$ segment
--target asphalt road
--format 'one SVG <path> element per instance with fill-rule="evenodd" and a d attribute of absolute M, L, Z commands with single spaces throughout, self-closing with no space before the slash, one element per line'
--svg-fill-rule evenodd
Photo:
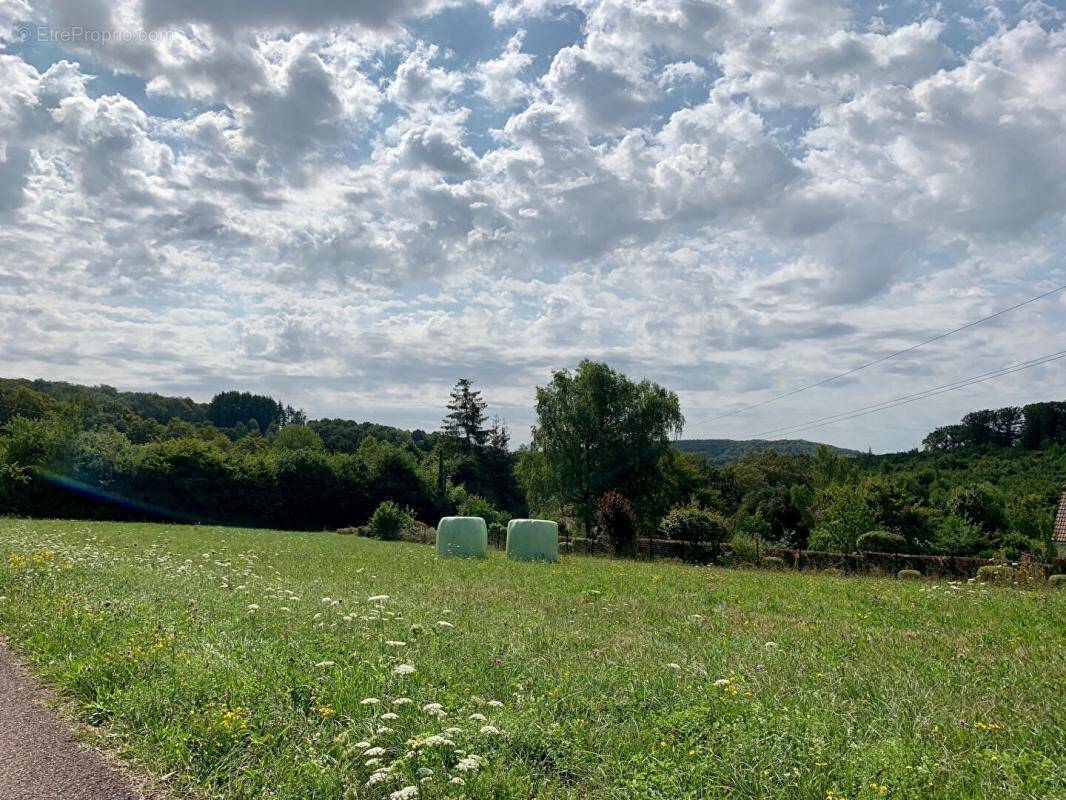
<path fill-rule="evenodd" d="M 110 767 L 98 753 L 75 742 L 68 725 L 56 717 L 43 702 L 49 696 L 25 672 L 0 642 L 0 800 L 144 800 L 127 778 Z"/>

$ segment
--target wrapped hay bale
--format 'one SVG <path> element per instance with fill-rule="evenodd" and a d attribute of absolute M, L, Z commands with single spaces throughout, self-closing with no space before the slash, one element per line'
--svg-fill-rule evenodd
<path fill-rule="evenodd" d="M 478 558 L 487 556 L 488 535 L 486 521 L 480 517 L 444 517 L 438 523 L 436 537 L 436 551 L 439 556 L 472 557 Z"/>
<path fill-rule="evenodd" d="M 507 525 L 506 549 L 508 557 L 524 560 L 537 560 L 556 561 L 558 557 L 559 537 L 557 523 L 548 520 L 530 519 L 512 519 Z"/>

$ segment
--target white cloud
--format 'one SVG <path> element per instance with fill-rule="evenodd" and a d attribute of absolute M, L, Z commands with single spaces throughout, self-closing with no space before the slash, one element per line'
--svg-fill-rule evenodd
<path fill-rule="evenodd" d="M 505 109 L 510 108 L 532 94 L 532 89 L 522 78 L 522 73 L 530 67 L 534 60 L 533 56 L 521 51 L 524 31 L 518 31 L 508 41 L 504 49 L 498 58 L 479 63 L 476 70 L 477 77 L 480 82 L 480 94 L 496 106 Z"/>

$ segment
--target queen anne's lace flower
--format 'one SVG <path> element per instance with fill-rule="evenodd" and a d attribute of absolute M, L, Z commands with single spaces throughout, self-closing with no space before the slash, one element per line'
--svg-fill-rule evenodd
<path fill-rule="evenodd" d="M 477 772 L 485 763 L 485 759 L 478 755 L 472 754 L 459 760 L 457 764 L 457 769 L 461 772 Z"/>
<path fill-rule="evenodd" d="M 389 800 L 413 800 L 419 797 L 419 790 L 417 786 L 408 786 L 389 794 Z"/>
<path fill-rule="evenodd" d="M 366 783 L 368 787 L 384 782 L 390 779 L 391 775 L 388 769 L 380 769 L 370 775 Z"/>
<path fill-rule="evenodd" d="M 413 665 L 409 664 L 398 664 L 393 670 L 394 673 L 400 675 L 408 675 L 413 673 L 417 670 Z"/>

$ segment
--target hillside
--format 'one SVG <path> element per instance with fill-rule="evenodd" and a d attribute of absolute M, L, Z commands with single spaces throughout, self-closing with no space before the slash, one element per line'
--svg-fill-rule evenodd
<path fill-rule="evenodd" d="M 684 439 L 674 442 L 675 446 L 683 452 L 693 453 L 701 456 L 711 465 L 722 466 L 739 460 L 746 455 L 771 450 L 792 456 L 813 454 L 820 443 L 802 439 L 765 440 L 760 439 L 744 440 L 720 439 Z M 857 451 L 826 445 L 835 454 L 851 456 L 858 455 Z"/>

